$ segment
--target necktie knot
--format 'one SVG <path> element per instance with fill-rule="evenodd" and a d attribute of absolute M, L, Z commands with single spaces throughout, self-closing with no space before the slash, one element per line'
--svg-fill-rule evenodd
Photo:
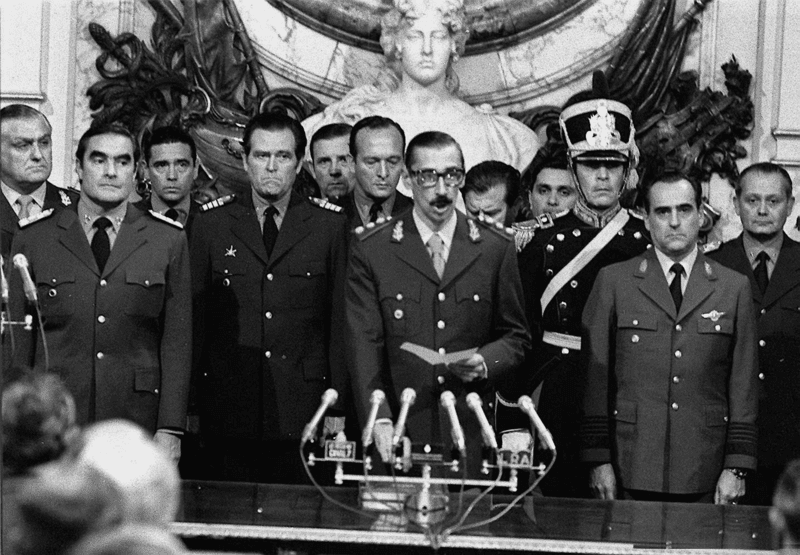
<path fill-rule="evenodd" d="M 112 225 L 111 221 L 106 217 L 101 217 L 94 221 L 93 226 L 100 230 L 104 230 Z"/>
<path fill-rule="evenodd" d="M 756 260 L 760 263 L 764 263 L 769 262 L 770 258 L 769 254 L 765 251 L 761 251 L 756 257 Z"/>
<path fill-rule="evenodd" d="M 278 211 L 276 207 L 272 205 L 269 205 L 265 210 L 265 215 L 266 215 L 273 218 L 278 214 Z"/>
<path fill-rule="evenodd" d="M 434 268 L 439 278 L 443 276 L 445 266 L 444 253 L 444 243 L 441 237 L 435 232 L 428 240 L 427 244 L 430 250 Z"/>
<path fill-rule="evenodd" d="M 677 277 L 682 276 L 685 272 L 685 270 L 682 264 L 678 263 L 675 263 L 671 266 L 670 271 Z"/>
<path fill-rule="evenodd" d="M 164 214 L 166 217 L 171 219 L 175 221 L 179 221 L 180 215 L 179 211 L 173 208 L 169 208 Z"/>
<path fill-rule="evenodd" d="M 22 195 L 16 199 L 16 203 L 20 208 L 18 214 L 19 220 L 24 219 L 29 217 L 31 209 L 35 204 L 34 198 L 30 195 Z"/>
<path fill-rule="evenodd" d="M 375 222 L 378 218 L 379 214 L 381 213 L 383 202 L 376 201 L 370 206 L 369 213 L 369 222 Z"/>

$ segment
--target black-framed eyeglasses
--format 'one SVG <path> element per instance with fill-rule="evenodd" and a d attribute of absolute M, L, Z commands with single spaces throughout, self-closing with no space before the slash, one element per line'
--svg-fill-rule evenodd
<path fill-rule="evenodd" d="M 411 173 L 417 184 L 422 187 L 429 188 L 436 186 L 440 177 L 443 179 L 444 184 L 448 187 L 455 187 L 461 184 L 465 174 L 464 170 L 460 168 L 450 168 L 441 173 L 435 170 L 427 169 L 412 171 Z"/>

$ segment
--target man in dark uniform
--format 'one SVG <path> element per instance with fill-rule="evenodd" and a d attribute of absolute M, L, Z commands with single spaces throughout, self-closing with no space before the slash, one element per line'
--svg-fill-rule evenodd
<path fill-rule="evenodd" d="M 167 126 L 156 129 L 146 140 L 143 147 L 145 176 L 151 183 L 151 196 L 135 204 L 142 210 L 153 210 L 182 224 L 188 233 L 192 221 L 199 211 L 199 205 L 192 200 L 191 194 L 194 181 L 197 177 L 199 168 L 195 143 L 190 135 L 177 127 Z"/>
<path fill-rule="evenodd" d="M 344 197 L 341 204 L 347 217 L 350 230 L 376 220 L 381 217 L 397 216 L 412 206 L 412 200 L 397 191 L 397 186 L 403 172 L 404 162 L 405 135 L 401 127 L 391 119 L 380 116 L 370 116 L 356 123 L 350 134 L 350 151 L 354 160 L 355 187 L 351 193 Z"/>
<path fill-rule="evenodd" d="M 349 148 L 349 140 L 352 126 L 344 123 L 334 123 L 323 126 L 316 131 L 310 141 L 310 151 L 312 171 L 323 198 L 335 204 L 340 204 L 348 194 L 352 192 L 355 183 L 353 161 Z"/>
<path fill-rule="evenodd" d="M 542 345 L 529 369 L 527 394 L 541 386 L 537 405 L 541 417 L 552 433 L 558 450 L 558 461 L 540 486 L 546 495 L 567 497 L 588 496 L 584 477 L 585 471 L 578 459 L 579 394 L 584 378 L 581 357 L 581 316 L 598 271 L 604 266 L 630 258 L 644 251 L 649 243 L 649 236 L 640 217 L 619 205 L 619 197 L 627 181 L 635 175 L 636 151 L 631 111 L 622 103 L 604 97 L 567 105 L 560 117 L 560 123 L 568 148 L 570 168 L 578 185 L 579 198 L 571 211 L 541 218 L 541 226 L 519 255 L 519 268 L 525 294 L 526 312 L 533 334 L 542 333 Z"/>
<path fill-rule="evenodd" d="M 529 344 L 511 230 L 464 217 L 455 210 L 455 201 L 464 179 L 463 158 L 460 147 L 451 136 L 438 132 L 424 132 L 409 143 L 406 161 L 414 192 L 414 208 L 397 218 L 383 219 L 356 229 L 356 238 L 352 241 L 346 293 L 347 339 L 356 400 L 362 424 L 366 419 L 372 390 L 382 389 L 388 397 L 380 412 L 374 435 L 376 447 L 384 460 L 389 460 L 392 440 L 391 416 L 397 417 L 401 393 L 407 386 L 416 390 L 416 401 L 409 411 L 407 429 L 411 442 L 442 444 L 449 435 L 443 411 L 439 411 L 439 395 L 449 389 L 458 397 L 457 408 L 468 439 L 467 449 L 473 454 L 480 454 L 480 434 L 475 416 L 467 412 L 463 398 L 468 391 L 490 392 L 493 383 L 521 363 Z M 433 364 L 401 348 L 404 342 L 413 343 L 440 355 L 471 349 L 478 351 L 450 364 Z M 470 465 L 479 462 L 479 457 L 470 456 Z M 472 465 L 471 472 L 474 476 L 479 469 Z"/>
<path fill-rule="evenodd" d="M 747 276 L 750 280 L 759 336 L 759 376 L 760 396 L 758 422 L 758 468 L 753 480 L 748 478 L 749 500 L 762 505 L 770 505 L 776 481 L 787 463 L 800 456 L 800 246 L 782 231 L 793 208 L 792 181 L 787 171 L 775 163 L 756 163 L 743 171 L 737 183 L 735 205 L 744 229 L 740 236 L 722 245 L 715 245 L 707 250 L 709 257 Z"/>
<path fill-rule="evenodd" d="M 589 483 L 596 497 L 604 499 L 631 499 L 651 501 L 736 503 L 746 491 L 742 474 L 756 466 L 757 371 L 756 333 L 749 282 L 744 276 L 706 258 L 697 247 L 701 219 L 701 185 L 682 174 L 663 174 L 643 187 L 647 227 L 651 234 L 654 248 L 633 259 L 603 268 L 598 275 L 583 316 L 583 347 L 588 361 L 581 427 L 581 459 L 592 466 Z"/>
<path fill-rule="evenodd" d="M 195 314 L 196 372 L 201 433 L 212 452 L 213 479 L 294 483 L 307 481 L 298 453 L 301 432 L 319 404 L 322 393 L 338 381 L 343 368 L 341 342 L 335 339 L 341 325 L 346 244 L 346 220 L 338 207 L 320 199 L 309 200 L 292 191 L 307 142 L 299 122 L 285 115 L 264 113 L 254 117 L 245 128 L 243 164 L 251 183 L 251 193 L 235 199 L 224 198 L 214 201 L 195 219 L 191 252 Z"/>
<path fill-rule="evenodd" d="M 3 194 L 0 200 L 0 253 L 5 261 L 10 251 L 13 238 L 18 228 L 18 220 L 37 215 L 45 210 L 61 208 L 74 205 L 78 199 L 78 192 L 58 187 L 48 181 L 52 168 L 52 152 L 51 127 L 46 117 L 36 109 L 20 104 L 12 104 L 0 109 L 0 188 Z"/>
<path fill-rule="evenodd" d="M 89 129 L 80 139 L 76 153 L 77 172 L 81 182 L 80 200 L 74 209 L 48 210 L 21 222 L 11 250 L 26 256 L 37 288 L 46 346 L 39 335 L 22 334 L 13 358 L 20 367 L 30 364 L 32 352 L 36 364 L 59 372 L 75 399 L 79 424 L 113 418 L 128 418 L 154 433 L 157 441 L 167 447 L 175 459 L 180 457 L 180 436 L 185 428 L 191 357 L 191 306 L 188 247 L 181 225 L 154 212 L 145 213 L 126 202 L 134 187 L 136 162 L 139 154 L 135 139 L 126 129 L 112 124 Z M 12 276 L 11 314 L 19 320 L 27 308 L 16 272 Z"/>

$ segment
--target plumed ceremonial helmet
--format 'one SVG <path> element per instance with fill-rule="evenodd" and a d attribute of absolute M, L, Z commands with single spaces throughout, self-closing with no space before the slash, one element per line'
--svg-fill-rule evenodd
<path fill-rule="evenodd" d="M 582 161 L 613 161 L 630 162 L 632 158 L 636 157 L 635 134 L 631 111 L 624 103 L 608 98 L 608 90 L 604 74 L 598 70 L 593 77 L 593 90 L 595 98 L 570 105 L 560 113 L 559 122 L 570 158 Z"/>

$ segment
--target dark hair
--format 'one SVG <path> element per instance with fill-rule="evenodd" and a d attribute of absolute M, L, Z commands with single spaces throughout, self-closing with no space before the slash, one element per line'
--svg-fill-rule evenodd
<path fill-rule="evenodd" d="M 547 140 L 544 145 L 540 147 L 527 169 L 524 172 L 522 176 L 522 187 L 524 191 L 529 192 L 532 190 L 539 173 L 546 168 L 565 170 L 569 170 L 568 158 L 566 145 L 563 140 L 558 122 L 548 124 L 547 131 Z"/>
<path fill-rule="evenodd" d="M 650 193 L 655 184 L 660 183 L 674 184 L 684 180 L 690 183 L 694 193 L 695 206 L 699 209 L 702 202 L 702 187 L 699 181 L 695 177 L 683 172 L 675 171 L 666 171 L 655 175 L 650 179 L 648 179 L 642 183 L 641 193 L 645 210 L 648 214 L 650 210 Z"/>
<path fill-rule="evenodd" d="M 342 137 L 349 137 L 353 128 L 351 125 L 344 123 L 333 123 L 320 127 L 313 135 L 311 139 L 309 148 L 312 161 L 314 157 L 314 147 L 317 142 L 325 140 L 329 140 Z"/>
<path fill-rule="evenodd" d="M 42 118 L 47 123 L 48 127 L 51 127 L 49 121 L 45 115 L 36 109 L 24 104 L 10 104 L 0 109 L 0 122 L 8 120 L 21 119 L 27 119 Z"/>
<path fill-rule="evenodd" d="M 507 164 L 494 160 L 488 160 L 480 163 L 470 169 L 466 174 L 465 183 L 461 190 L 463 197 L 469 192 L 484 193 L 497 186 L 505 186 L 505 204 L 510 207 L 515 202 L 519 195 L 521 179 L 519 171 Z"/>
<path fill-rule="evenodd" d="M 186 131 L 174 126 L 165 126 L 156 129 L 144 140 L 143 149 L 145 162 L 149 163 L 153 146 L 165 144 L 184 144 L 190 147 L 192 160 L 196 162 L 197 158 L 197 152 L 195 143 L 192 137 Z"/>
<path fill-rule="evenodd" d="M 112 134 L 122 136 L 127 138 L 132 142 L 134 162 L 139 160 L 141 153 L 137 139 L 134 136 L 127 128 L 117 123 L 109 123 L 91 127 L 81 136 L 76 151 L 76 159 L 82 167 L 84 157 L 88 142 L 91 138 L 106 134 Z"/>
<path fill-rule="evenodd" d="M 254 131 L 259 129 L 267 131 L 280 131 L 287 130 L 291 132 L 295 140 L 294 152 L 298 161 L 303 159 L 307 142 L 306 136 L 302 126 L 297 120 L 285 114 L 278 112 L 265 112 L 257 115 L 250 119 L 245 128 L 244 135 L 242 140 L 245 156 L 249 155 L 251 148 L 250 140 Z"/>
<path fill-rule="evenodd" d="M 792 197 L 792 188 L 793 184 L 790 174 L 780 165 L 769 162 L 761 162 L 752 164 L 748 167 L 740 174 L 735 186 L 735 194 L 740 196 L 742 183 L 745 177 L 752 173 L 757 173 L 765 176 L 772 175 L 777 175 L 782 179 L 784 186 L 784 190 L 788 199 Z"/>
<path fill-rule="evenodd" d="M 389 118 L 381 116 L 369 116 L 358 121 L 353 127 L 350 133 L 349 147 L 351 155 L 356 159 L 357 151 L 356 140 L 358 133 L 364 129 L 375 130 L 391 129 L 393 128 L 397 130 L 401 137 L 401 153 L 406 147 L 406 136 L 401 126 L 393 120 Z"/>
<path fill-rule="evenodd" d="M 416 151 L 423 148 L 430 148 L 441 149 L 449 146 L 453 146 L 458 150 L 461 160 L 461 165 L 464 166 L 464 160 L 463 153 L 459 144 L 453 137 L 445 133 L 437 131 L 426 131 L 415 136 L 409 143 L 407 148 L 405 157 L 406 167 L 410 169 L 415 160 Z"/>

